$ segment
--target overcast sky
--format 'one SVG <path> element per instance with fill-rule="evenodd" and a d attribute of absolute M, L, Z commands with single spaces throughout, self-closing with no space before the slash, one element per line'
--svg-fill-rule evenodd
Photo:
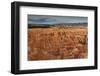
<path fill-rule="evenodd" d="M 70 16 L 54 16 L 40 15 L 28 15 L 28 24 L 53 24 L 66 23 L 87 23 L 88 22 L 88 18 L 86 17 Z"/>

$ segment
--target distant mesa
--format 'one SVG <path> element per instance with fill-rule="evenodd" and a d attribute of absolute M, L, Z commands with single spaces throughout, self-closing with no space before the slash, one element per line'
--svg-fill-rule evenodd
<path fill-rule="evenodd" d="M 57 24 L 28 24 L 28 28 L 44 28 L 57 27 L 73 27 L 77 26 L 86 27 L 88 26 L 88 23 L 61 23 Z"/>

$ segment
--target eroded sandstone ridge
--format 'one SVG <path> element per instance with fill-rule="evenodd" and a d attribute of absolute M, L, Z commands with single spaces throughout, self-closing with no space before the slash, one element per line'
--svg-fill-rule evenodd
<path fill-rule="evenodd" d="M 46 60 L 61 59 L 72 59 L 83 58 L 87 58 L 88 52 L 88 42 L 87 35 L 88 37 L 87 28 L 85 27 L 70 27 L 66 28 L 28 28 L 28 59 L 29 61 L 36 60 Z"/>

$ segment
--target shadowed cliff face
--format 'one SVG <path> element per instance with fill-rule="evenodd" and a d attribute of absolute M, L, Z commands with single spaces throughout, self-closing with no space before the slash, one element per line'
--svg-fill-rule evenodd
<path fill-rule="evenodd" d="M 87 58 L 88 53 L 87 44 L 88 44 L 87 41 L 88 43 L 87 38 L 87 28 L 85 27 L 73 27 L 59 28 L 55 27 L 55 28 L 28 28 L 28 59 L 29 61 L 36 60 L 48 60 L 63 59 L 74 59 Z"/>

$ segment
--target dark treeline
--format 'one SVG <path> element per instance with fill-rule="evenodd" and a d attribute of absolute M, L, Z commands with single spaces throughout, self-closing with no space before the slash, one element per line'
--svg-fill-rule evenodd
<path fill-rule="evenodd" d="M 88 24 L 86 23 L 71 23 L 63 24 L 65 23 L 61 23 L 59 24 L 52 24 L 54 25 L 48 24 L 28 24 L 28 28 L 44 28 L 57 27 L 66 27 L 70 26 L 71 27 L 78 26 L 82 26 L 87 27 Z"/>
<path fill-rule="evenodd" d="M 50 28 L 50 26 L 42 25 L 43 26 L 39 25 L 34 25 L 36 26 L 32 25 L 28 25 L 28 28 Z"/>

